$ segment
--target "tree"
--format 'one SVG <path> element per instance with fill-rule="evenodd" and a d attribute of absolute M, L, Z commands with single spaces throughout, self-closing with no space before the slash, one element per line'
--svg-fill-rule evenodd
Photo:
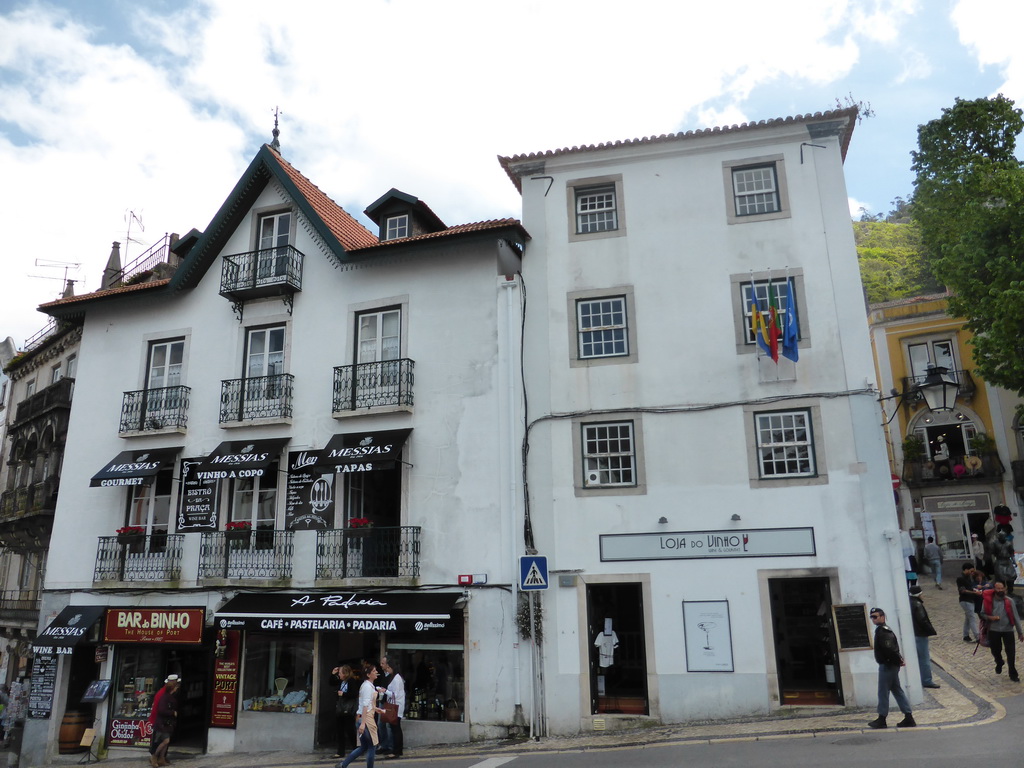
<path fill-rule="evenodd" d="M 872 304 L 913 296 L 943 291 L 943 285 L 933 278 L 923 257 L 919 226 L 913 223 L 889 223 L 892 213 L 888 216 L 867 217 L 853 223 L 854 233 L 861 275 L 868 303 Z"/>
<path fill-rule="evenodd" d="M 934 275 L 951 289 L 950 312 L 966 319 L 966 327 L 973 332 L 975 367 L 984 380 L 1024 395 L 1024 169 L 1014 154 L 1017 137 L 1024 128 L 1022 113 L 1011 100 L 1001 95 L 969 101 L 959 99 L 938 118 L 918 128 L 918 152 L 912 152 L 915 188 L 912 210 L 913 219 L 919 224 L 926 257 Z"/>

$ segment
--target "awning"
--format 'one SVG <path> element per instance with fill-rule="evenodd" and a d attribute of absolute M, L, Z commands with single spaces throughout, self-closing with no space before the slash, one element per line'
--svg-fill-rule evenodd
<path fill-rule="evenodd" d="M 325 467 L 332 466 L 339 472 L 354 471 L 381 470 L 393 468 L 412 429 L 398 429 L 372 432 L 360 432 L 335 435 L 319 453 L 320 457 L 318 464 Z"/>
<path fill-rule="evenodd" d="M 106 606 L 88 606 L 75 605 L 65 607 L 57 616 L 33 641 L 34 650 L 45 653 L 70 654 L 74 646 L 89 634 L 91 629 L 104 613 Z"/>
<path fill-rule="evenodd" d="M 165 467 L 173 464 L 182 447 L 172 448 L 142 449 L 123 451 L 106 464 L 102 470 L 93 476 L 90 482 L 90 487 L 126 486 L 143 485 Z"/>
<path fill-rule="evenodd" d="M 289 442 L 289 437 L 257 440 L 239 440 L 222 442 L 212 453 L 207 456 L 195 471 L 199 472 L 253 470 L 264 469 L 279 457 L 283 448 Z"/>
<path fill-rule="evenodd" d="M 462 593 L 418 593 L 353 593 L 317 594 L 301 593 L 239 594 L 227 602 L 215 615 L 216 627 L 225 629 L 318 631 L 414 631 L 428 634 L 443 632 L 450 624 L 455 603 Z"/>

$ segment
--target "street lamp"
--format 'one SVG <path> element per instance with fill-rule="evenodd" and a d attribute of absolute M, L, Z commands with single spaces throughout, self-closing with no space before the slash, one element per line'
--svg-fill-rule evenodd
<path fill-rule="evenodd" d="M 948 375 L 948 369 L 942 366 L 929 365 L 924 382 L 918 385 L 916 389 L 921 393 L 929 409 L 934 412 L 947 411 L 953 410 L 959 390 L 959 384 Z"/>

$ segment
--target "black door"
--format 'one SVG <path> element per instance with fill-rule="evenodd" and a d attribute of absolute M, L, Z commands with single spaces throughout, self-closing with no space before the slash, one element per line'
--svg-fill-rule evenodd
<path fill-rule="evenodd" d="M 829 582 L 827 578 L 794 578 L 790 579 L 769 579 L 769 587 L 774 641 L 781 701 L 785 705 L 823 705 L 843 703 L 838 661 L 838 654 L 833 626 Z"/>
<path fill-rule="evenodd" d="M 588 643 L 590 648 L 591 714 L 649 714 L 646 681 L 646 648 L 644 632 L 642 587 L 637 583 L 587 585 L 588 617 Z"/>

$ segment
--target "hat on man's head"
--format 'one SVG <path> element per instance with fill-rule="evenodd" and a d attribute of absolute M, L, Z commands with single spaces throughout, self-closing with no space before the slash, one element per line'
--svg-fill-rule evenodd
<path fill-rule="evenodd" d="M 885 614 L 884 610 L 881 609 L 876 607 L 872 607 L 869 611 L 869 615 L 873 613 L 876 613 L 881 615 L 884 616 Z"/>
<path fill-rule="evenodd" d="M 922 588 L 918 585 L 914 585 L 909 588 L 909 594 L 913 596 L 918 596 L 922 594 Z"/>
<path fill-rule="evenodd" d="M 972 533 L 971 536 L 972 539 L 976 539 L 979 538 L 977 533 Z"/>
<path fill-rule="evenodd" d="M 165 680 L 165 684 L 170 683 L 176 683 L 180 682 L 180 676 L 176 674 L 170 674 Z"/>

